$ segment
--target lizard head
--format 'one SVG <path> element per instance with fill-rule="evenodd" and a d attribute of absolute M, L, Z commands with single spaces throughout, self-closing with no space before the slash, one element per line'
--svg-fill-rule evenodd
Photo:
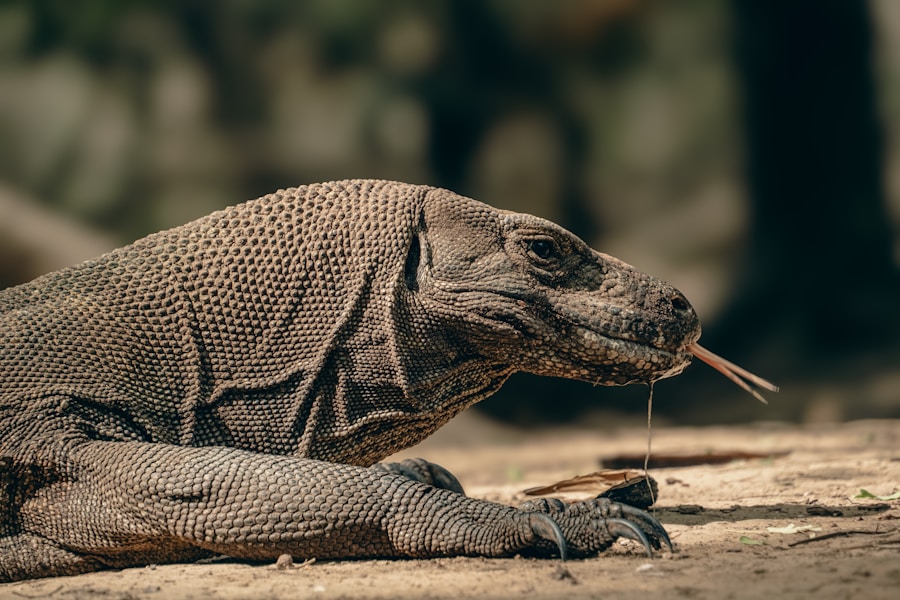
<path fill-rule="evenodd" d="M 653 381 L 680 373 L 690 363 L 691 355 L 684 349 L 700 337 L 700 324 L 694 309 L 679 291 L 611 256 L 593 250 L 579 238 L 554 223 L 530 215 L 502 211 L 443 190 L 434 190 L 426 201 L 419 230 L 406 264 L 406 285 L 415 289 L 429 312 L 436 315 L 484 357 L 515 370 L 611 385 Z"/>

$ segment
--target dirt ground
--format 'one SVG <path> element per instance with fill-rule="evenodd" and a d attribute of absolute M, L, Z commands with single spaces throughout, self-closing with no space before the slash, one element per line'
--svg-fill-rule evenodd
<path fill-rule="evenodd" d="M 251 565 L 222 560 L 190 565 L 164 565 L 0 585 L 0 598 L 160 598 L 514 598 L 809 598 L 896 598 L 900 589 L 900 500 L 856 499 L 861 489 L 886 497 L 900 490 L 900 421 L 860 421 L 845 424 L 798 427 L 778 424 L 700 428 L 657 428 L 653 438 L 653 453 L 738 451 L 788 454 L 772 458 L 745 459 L 725 464 L 651 470 L 660 485 L 656 514 L 672 536 L 677 551 L 648 558 L 631 542 L 621 542 L 598 558 L 562 562 L 555 560 L 462 558 L 429 560 L 319 562 L 278 570 L 272 565 Z M 404 456 L 422 456 L 446 466 L 458 475 L 470 495 L 512 503 L 523 500 L 520 490 L 597 470 L 597 457 L 645 451 L 646 431 L 638 427 L 609 431 L 562 430 L 532 433 L 500 428 L 468 413 Z"/>

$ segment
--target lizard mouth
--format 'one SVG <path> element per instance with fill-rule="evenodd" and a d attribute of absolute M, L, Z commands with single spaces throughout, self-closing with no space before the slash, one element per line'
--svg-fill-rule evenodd
<path fill-rule="evenodd" d="M 624 338 L 611 336 L 583 326 L 573 324 L 573 332 L 586 356 L 596 356 L 598 360 L 587 362 L 582 356 L 582 364 L 595 374 L 594 381 L 611 379 L 615 384 L 623 384 L 637 382 L 646 383 L 678 375 L 690 364 L 693 355 L 684 348 L 668 348 Z"/>
<path fill-rule="evenodd" d="M 699 325 L 687 323 L 680 327 L 674 320 L 667 325 L 659 323 L 649 316 L 630 311 L 626 316 L 624 309 L 602 305 L 589 306 L 590 310 L 580 310 L 544 300 L 539 302 L 533 295 L 502 293 L 492 290 L 448 287 L 440 290 L 453 298 L 446 304 L 475 304 L 459 301 L 469 294 L 486 294 L 505 299 L 490 310 L 465 311 L 467 320 L 486 327 L 490 332 L 490 338 L 485 340 L 488 353 L 500 350 L 504 360 L 509 360 L 508 349 L 501 349 L 496 340 L 497 331 L 507 332 L 515 346 L 512 354 L 519 356 L 520 363 L 512 362 L 515 368 L 533 373 L 575 379 L 601 385 L 625 385 L 631 383 L 648 383 L 680 374 L 690 363 L 693 355 L 685 348 L 700 336 Z M 619 325 L 616 331 L 601 330 L 593 323 L 600 312 L 615 316 Z M 553 349 L 546 347 L 552 339 Z"/>

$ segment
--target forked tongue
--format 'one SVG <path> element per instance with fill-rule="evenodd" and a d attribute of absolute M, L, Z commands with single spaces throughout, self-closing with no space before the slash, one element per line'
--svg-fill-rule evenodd
<path fill-rule="evenodd" d="M 767 400 L 747 383 L 749 382 L 760 388 L 774 392 L 780 391 L 778 386 L 736 365 L 704 348 L 695 342 L 687 346 L 685 350 L 721 373 L 737 385 L 752 395 L 763 404 L 768 404 Z"/>

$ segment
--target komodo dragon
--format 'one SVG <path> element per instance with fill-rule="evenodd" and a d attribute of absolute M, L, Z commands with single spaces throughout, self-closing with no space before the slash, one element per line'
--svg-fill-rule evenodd
<path fill-rule="evenodd" d="M 154 563 L 190 561 L 219 553 L 250 560 L 271 559 L 285 552 L 296 557 L 591 556 L 620 537 L 636 539 L 649 550 L 670 543 L 663 528 L 648 513 L 603 499 L 568 505 L 549 499 L 518 508 L 466 497 L 453 475 L 423 460 L 376 466 L 382 458 L 419 442 L 462 410 L 495 392 L 513 372 L 522 371 L 610 385 L 652 381 L 679 373 L 692 358 L 684 348 L 700 336 L 698 317 L 680 292 L 612 257 L 596 252 L 561 227 L 533 216 L 502 211 L 442 189 L 382 181 L 354 180 L 283 190 L 148 237 L 93 260 L 0 292 L 0 582 Z"/>

